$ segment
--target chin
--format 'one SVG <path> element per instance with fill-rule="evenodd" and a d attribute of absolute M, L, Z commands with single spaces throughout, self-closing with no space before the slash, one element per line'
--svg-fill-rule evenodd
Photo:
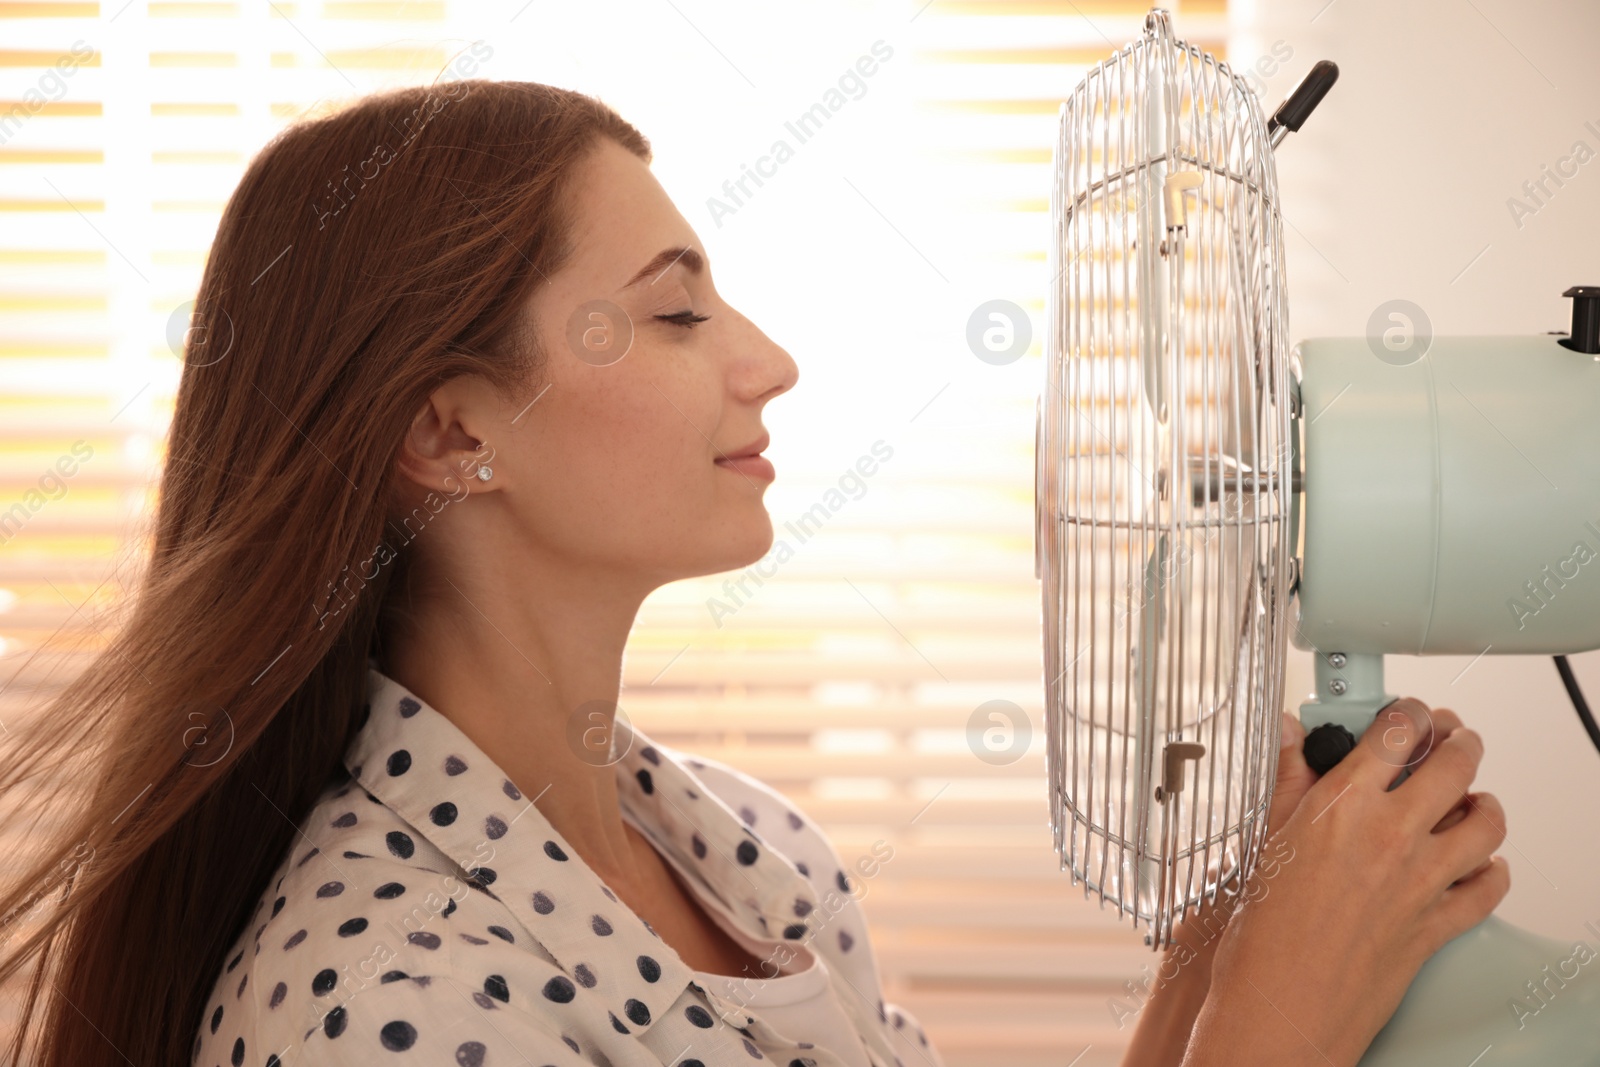
<path fill-rule="evenodd" d="M 747 568 L 761 560 L 773 548 L 775 537 L 771 518 L 764 507 L 746 510 L 746 514 L 725 520 L 708 532 L 700 545 L 711 550 L 688 577 L 700 576 Z"/>

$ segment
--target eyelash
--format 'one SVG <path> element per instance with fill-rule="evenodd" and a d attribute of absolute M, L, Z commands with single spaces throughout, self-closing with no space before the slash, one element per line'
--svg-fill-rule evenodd
<path fill-rule="evenodd" d="M 709 319 L 710 315 L 696 315 L 691 309 L 670 314 L 655 315 L 655 318 L 686 328 L 690 328 Z"/>

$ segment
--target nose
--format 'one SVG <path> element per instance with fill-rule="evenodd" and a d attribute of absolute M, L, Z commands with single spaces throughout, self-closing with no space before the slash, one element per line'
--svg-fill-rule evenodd
<path fill-rule="evenodd" d="M 798 366 L 788 351 L 769 337 L 747 317 L 735 312 L 741 327 L 734 340 L 737 354 L 732 370 L 734 390 L 743 398 L 756 402 L 769 400 L 793 388 L 798 379 Z"/>

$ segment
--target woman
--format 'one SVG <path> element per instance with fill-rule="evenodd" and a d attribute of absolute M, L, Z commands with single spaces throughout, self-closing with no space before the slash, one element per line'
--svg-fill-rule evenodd
<path fill-rule="evenodd" d="M 94 782 L 48 798 L 57 829 L 2 902 L 10 919 L 62 897 L 37 930 L 12 941 L 0 978 L 42 951 L 21 1029 L 43 1067 L 98 1064 L 698 1064 L 941 1065 L 918 1020 L 885 1001 L 847 862 L 778 792 L 730 768 L 657 745 L 616 715 L 624 644 L 642 599 L 665 582 L 747 566 L 771 546 L 762 408 L 796 383 L 795 361 L 717 295 L 703 248 L 650 173 L 647 140 L 597 100 L 542 85 L 472 81 L 382 93 L 284 131 L 252 163 L 224 212 L 201 285 L 172 427 L 150 562 L 112 645 L 44 711 L 59 733 L 30 735 L 3 781 Z M 1494 798 L 1467 793 L 1482 747 L 1451 713 L 1403 701 L 1337 769 L 1313 784 L 1290 729 L 1273 822 L 1294 858 L 1258 875 L 1246 907 L 1193 917 L 1183 959 L 1143 1007 L 1130 1063 L 1353 1063 L 1432 950 L 1488 913 L 1507 888 Z M 1401 762 L 1414 773 L 1386 792 Z"/>

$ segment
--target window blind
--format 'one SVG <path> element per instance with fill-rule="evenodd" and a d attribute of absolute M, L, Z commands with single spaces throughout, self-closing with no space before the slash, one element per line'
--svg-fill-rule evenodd
<path fill-rule="evenodd" d="M 894 410 L 901 435 L 859 420 L 822 425 L 822 407 L 805 408 L 816 456 L 795 455 L 767 497 L 781 549 L 740 572 L 673 583 L 647 600 L 629 645 L 621 703 L 628 717 L 662 742 L 729 763 L 777 787 L 825 828 L 847 862 L 893 853 L 858 882 L 890 996 L 917 1013 L 951 1065 L 1114 1065 L 1130 1032 L 1111 1007 L 1154 959 L 1135 934 L 1072 888 L 1050 845 L 1044 774 L 1039 595 L 1032 565 L 1033 407 L 1040 377 L 1050 162 L 1058 105 L 1088 67 L 1138 35 L 1146 5 L 1136 0 L 909 0 L 872 8 L 894 24 L 893 55 L 869 81 L 884 110 L 851 103 L 817 137 L 872 137 L 893 124 L 904 170 L 830 173 L 810 147 L 728 223 L 753 227 L 789 193 L 828 183 L 867 236 L 850 246 L 876 269 L 963 278 L 1025 309 L 1035 328 L 1023 356 L 1004 368 L 982 365 L 960 332 L 970 305 L 928 343 L 935 376 L 900 396 L 866 370 L 853 410 Z M 124 597 L 120 565 L 141 553 L 180 365 L 175 354 L 219 212 L 251 155 L 288 119 L 373 88 L 432 80 L 471 42 L 487 36 L 497 64 L 484 75 L 564 81 L 517 57 L 522 35 L 572 24 L 543 3 L 392 2 L 40 2 L 0 3 L 0 679 L 0 726 L 27 730 L 24 710 L 86 662 L 104 641 L 80 612 Z M 782 31 L 783 13 L 707 2 L 638 8 L 671 30 L 694 62 L 772 81 L 727 40 Z M 1227 0 L 1198 0 L 1175 13 L 1182 36 L 1226 58 Z M 664 172 L 708 200 L 736 161 L 701 188 L 674 169 L 668 145 L 718 136 L 641 120 L 612 100 L 658 144 Z M 808 376 L 827 384 L 844 374 L 825 345 L 790 346 Z M 874 35 L 855 4 L 817 5 L 817 21 L 836 13 L 867 54 Z M 820 98 L 812 78 L 767 114 L 773 130 Z M 677 202 L 708 243 L 719 239 L 717 219 L 688 194 Z M 891 184 L 909 171 L 920 189 Z"/>

